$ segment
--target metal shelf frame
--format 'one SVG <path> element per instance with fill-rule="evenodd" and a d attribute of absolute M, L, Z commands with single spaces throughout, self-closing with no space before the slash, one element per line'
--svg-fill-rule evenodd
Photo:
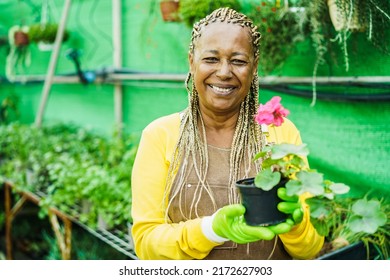
<path fill-rule="evenodd" d="M 71 246 L 72 224 L 76 224 L 94 236 L 106 243 L 110 246 L 131 259 L 138 259 L 134 252 L 132 238 L 129 231 L 125 232 L 118 230 L 94 229 L 81 222 L 75 217 L 67 214 L 54 207 L 49 207 L 49 219 L 57 241 L 61 254 L 62 260 L 67 260 L 71 259 Z M 7 181 L 3 183 L 5 198 L 5 210 L 6 252 L 6 258 L 9 260 L 13 259 L 12 248 L 12 224 L 13 220 L 24 205 L 28 201 L 32 202 L 38 206 L 44 194 L 42 193 L 33 193 L 28 191 L 16 189 L 14 185 L 11 182 Z M 15 203 L 12 203 L 12 192 L 19 194 L 20 198 L 15 201 Z M 62 221 L 63 226 L 60 225 L 58 218 Z"/>

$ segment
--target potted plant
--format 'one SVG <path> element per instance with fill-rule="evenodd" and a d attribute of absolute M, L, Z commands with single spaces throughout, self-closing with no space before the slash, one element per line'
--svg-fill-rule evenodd
<path fill-rule="evenodd" d="M 325 244 L 316 259 L 389 259 L 390 245 L 389 241 L 390 235 L 390 204 L 383 199 L 370 198 L 366 195 L 364 198 L 354 197 L 339 197 L 331 201 L 319 201 L 316 198 L 308 199 L 307 202 L 311 210 L 312 222 L 319 233 L 325 236 Z"/>
<path fill-rule="evenodd" d="M 278 183 L 275 187 L 269 190 L 265 190 L 256 186 L 255 182 L 255 178 L 251 177 L 253 178 L 242 179 L 236 182 L 236 186 L 239 190 L 242 199 L 242 203 L 246 209 L 244 216 L 247 224 L 255 226 L 265 226 L 274 225 L 283 222 L 287 219 L 288 215 L 277 210 L 277 204 L 282 200 L 278 197 L 277 192 L 278 189 L 285 186 L 286 181 L 282 181 Z"/>
<path fill-rule="evenodd" d="M 12 81 L 17 72 L 23 72 L 25 68 L 30 66 L 31 62 L 30 42 L 28 34 L 29 27 L 27 26 L 15 25 L 10 28 L 8 32 L 8 40 L 10 48 L 6 61 L 6 75 L 8 79 Z"/>
<path fill-rule="evenodd" d="M 357 1 L 347 1 L 343 0 L 339 1 L 333 0 L 327 0 L 327 4 L 329 11 L 329 15 L 334 28 L 337 31 L 348 29 L 352 31 L 361 31 L 365 29 L 364 23 L 360 22 L 359 17 L 359 7 Z"/>
<path fill-rule="evenodd" d="M 298 196 L 305 193 L 309 193 L 315 196 L 323 196 L 330 199 L 336 194 L 342 194 L 349 191 L 349 187 L 343 184 L 332 182 L 324 179 L 322 174 L 314 170 L 309 168 L 307 163 L 304 159 L 309 153 L 306 144 L 297 145 L 284 143 L 278 144 L 269 143 L 262 151 L 255 155 L 254 160 L 261 160 L 261 169 L 253 180 L 254 186 L 260 189 L 257 193 L 273 191 L 275 198 L 274 207 L 275 211 L 278 203 L 276 188 L 281 187 L 285 187 L 288 196 Z M 281 97 L 276 96 L 264 105 L 260 104 L 255 120 L 258 124 L 263 126 L 268 125 L 280 126 L 284 121 L 283 117 L 288 115 L 289 111 L 280 104 Z M 237 185 L 240 191 L 241 195 L 245 196 L 245 190 L 246 186 L 241 186 L 239 181 Z M 246 214 L 246 219 L 253 219 L 247 216 L 253 212 L 249 210 Z M 265 221 L 261 224 L 272 224 Z M 244 203 L 247 199 L 243 197 Z"/>
<path fill-rule="evenodd" d="M 271 225 L 282 221 L 283 217 L 275 221 L 266 220 L 260 221 L 256 218 L 252 218 L 248 215 L 257 214 L 255 210 L 251 210 L 246 197 L 248 188 L 255 192 L 258 187 L 257 205 L 266 202 L 260 202 L 264 193 L 267 193 L 266 200 L 270 200 L 270 190 L 277 198 L 277 192 L 284 189 L 287 195 L 292 197 L 305 196 L 305 203 L 309 205 L 311 222 L 320 235 L 329 236 L 331 232 L 335 235 L 341 236 L 353 243 L 365 236 L 375 234 L 380 227 L 388 225 L 388 210 L 381 208 L 377 200 L 359 199 L 353 204 L 349 203 L 343 204 L 344 208 L 339 206 L 343 196 L 349 192 L 350 187 L 342 183 L 337 183 L 324 179 L 324 175 L 309 167 L 305 159 L 309 152 L 306 144 L 297 145 L 284 143 L 278 144 L 269 143 L 264 150 L 255 155 L 254 160 L 261 160 L 261 169 L 254 178 L 246 179 L 248 184 L 242 184 L 244 180 L 239 180 L 236 184 L 241 195 L 243 204 L 246 209 L 245 220 L 256 221 L 253 225 Z M 276 96 L 264 105 L 260 104 L 255 120 L 262 126 L 273 125 L 278 126 L 282 124 L 284 119 L 289 113 L 280 103 L 281 98 Z M 267 213 L 277 210 L 279 200 L 276 198 L 274 204 L 267 209 Z M 345 226 L 340 230 L 335 230 L 336 221 L 342 221 Z"/>
<path fill-rule="evenodd" d="M 30 41 L 36 43 L 41 50 L 51 50 L 51 49 L 56 37 L 58 28 L 58 24 L 54 23 L 36 23 L 31 25 L 30 24 L 28 34 Z M 69 31 L 65 30 L 63 38 L 63 42 L 66 42 L 69 38 Z"/>
<path fill-rule="evenodd" d="M 21 26 L 17 26 L 15 27 L 10 29 L 11 33 L 13 37 L 13 42 L 15 46 L 19 47 L 28 46 L 30 42 L 28 34 L 28 28 L 27 26 L 19 27 Z"/>
<path fill-rule="evenodd" d="M 225 7 L 229 7 L 234 9 L 237 11 L 241 11 L 241 5 L 239 0 L 180 0 L 180 4 L 179 13 L 181 19 L 188 27 L 192 28 L 193 24 L 203 18 L 209 14 L 214 10 L 218 8 Z"/>
<path fill-rule="evenodd" d="M 280 1 L 264 1 L 266 0 L 256 3 L 251 3 L 251 8 L 247 11 L 247 16 L 252 19 L 261 34 L 260 55 L 259 63 L 262 74 L 268 75 L 276 69 L 281 67 L 286 59 L 291 55 L 294 50 L 296 42 L 304 40 L 303 31 L 300 24 L 300 15 L 297 11 L 290 7 L 286 1 L 284 5 L 280 5 Z"/>
<path fill-rule="evenodd" d="M 178 0 L 160 0 L 160 9 L 163 20 L 167 22 L 175 22 L 180 20 L 178 12 L 180 3 L 180 1 Z"/>
<path fill-rule="evenodd" d="M 314 48 L 316 57 L 313 68 L 313 100 L 312 105 L 314 105 L 316 100 L 316 77 L 318 72 L 318 68 L 328 62 L 331 57 L 341 57 L 346 72 L 349 72 L 350 62 L 349 49 L 351 40 L 359 38 L 358 33 L 366 32 L 365 40 L 381 52 L 386 55 L 390 54 L 389 44 L 388 44 L 390 33 L 390 3 L 387 1 L 369 1 L 353 0 L 349 1 L 339 0 L 335 1 L 331 0 L 327 1 L 317 0 L 302 0 L 298 3 L 305 11 L 302 15 L 302 21 L 304 23 L 305 36 L 309 37 Z"/>

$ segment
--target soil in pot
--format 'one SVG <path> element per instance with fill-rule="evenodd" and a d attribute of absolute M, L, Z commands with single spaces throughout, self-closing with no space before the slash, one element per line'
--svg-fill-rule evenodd
<path fill-rule="evenodd" d="M 277 204 L 282 201 L 277 195 L 277 189 L 285 185 L 285 182 L 280 183 L 269 191 L 265 191 L 255 186 L 254 182 L 254 178 L 246 178 L 248 179 L 243 179 L 236 182 L 236 186 L 238 189 L 242 199 L 242 203 L 246 209 L 244 216 L 245 220 L 248 225 L 257 226 L 266 226 L 278 224 L 285 221 L 287 217 L 287 215 L 277 210 Z"/>

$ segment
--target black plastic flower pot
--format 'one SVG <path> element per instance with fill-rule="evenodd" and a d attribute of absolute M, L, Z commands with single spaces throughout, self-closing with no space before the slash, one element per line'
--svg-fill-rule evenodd
<path fill-rule="evenodd" d="M 371 259 L 371 260 L 379 258 L 379 253 L 373 246 L 369 246 L 369 247 L 368 251 L 365 245 L 362 241 L 357 242 L 334 251 L 325 254 L 318 257 L 317 259 L 320 260 L 366 260 Z"/>
<path fill-rule="evenodd" d="M 241 202 L 246 209 L 244 216 L 245 220 L 248 225 L 257 226 L 266 226 L 278 224 L 285 221 L 288 216 L 284 213 L 280 212 L 277 208 L 277 204 L 282 201 L 277 195 L 277 189 L 285 185 L 285 182 L 280 183 L 269 191 L 265 191 L 257 187 L 254 183 L 254 178 L 246 178 L 248 179 L 243 179 L 236 182 L 236 186 L 238 189 L 241 196 Z"/>

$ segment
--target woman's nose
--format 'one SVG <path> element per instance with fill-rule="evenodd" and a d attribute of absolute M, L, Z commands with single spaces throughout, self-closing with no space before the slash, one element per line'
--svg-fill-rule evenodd
<path fill-rule="evenodd" d="M 232 77 L 232 71 L 230 63 L 226 61 L 222 61 L 218 64 L 218 68 L 216 73 L 217 77 L 218 77 L 223 80 L 228 79 Z"/>

